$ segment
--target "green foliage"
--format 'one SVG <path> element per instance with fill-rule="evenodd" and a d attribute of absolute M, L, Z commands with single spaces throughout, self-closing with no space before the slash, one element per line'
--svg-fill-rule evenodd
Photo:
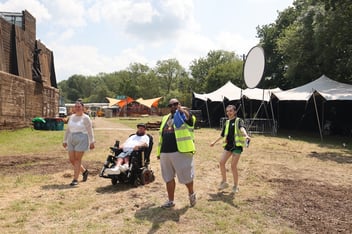
<path fill-rule="evenodd" d="M 179 80 L 187 77 L 185 70 L 179 63 L 176 59 L 167 59 L 169 60 L 158 61 L 155 70 L 157 76 L 160 80 L 161 81 L 161 85 L 164 91 L 164 95 L 168 94 L 173 88 L 173 90 L 177 88 L 177 84 Z"/>
<path fill-rule="evenodd" d="M 242 68 L 242 61 L 235 53 L 221 50 L 216 51 L 210 51 L 206 58 L 201 58 L 193 61 L 190 67 L 192 77 L 194 78 L 196 85 L 194 88 L 195 92 L 199 93 L 206 92 L 214 91 L 215 89 L 220 87 L 230 80 L 236 83 L 240 84 L 239 79 L 241 78 Z"/>
<path fill-rule="evenodd" d="M 270 82 L 266 82 L 265 86 L 286 88 L 290 88 L 298 86 L 313 80 L 324 74 L 335 80 L 347 83 L 352 83 L 352 40 L 350 36 L 352 32 L 351 26 L 352 18 L 352 5 L 351 1 L 345 0 L 338 1 L 328 0 L 295 0 L 293 6 L 280 13 L 278 18 L 275 23 L 257 28 L 258 36 L 265 51 L 267 63 L 265 76 L 272 78 Z"/>

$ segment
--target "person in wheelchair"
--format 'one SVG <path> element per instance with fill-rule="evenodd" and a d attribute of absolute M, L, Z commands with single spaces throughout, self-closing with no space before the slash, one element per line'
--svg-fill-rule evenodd
<path fill-rule="evenodd" d="M 104 173 L 112 175 L 115 174 L 119 174 L 122 172 L 126 172 L 129 168 L 129 157 L 133 152 L 138 150 L 142 148 L 149 147 L 149 141 L 150 139 L 146 133 L 146 125 L 142 123 L 138 123 L 140 124 L 137 124 L 137 130 L 136 134 L 133 134 L 129 137 L 127 139 L 119 148 L 121 152 L 118 154 L 116 163 L 115 167 L 106 169 Z"/>

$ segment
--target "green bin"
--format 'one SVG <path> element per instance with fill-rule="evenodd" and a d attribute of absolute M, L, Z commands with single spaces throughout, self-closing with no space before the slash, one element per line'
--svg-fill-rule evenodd
<path fill-rule="evenodd" d="M 55 125 L 55 130 L 64 130 L 64 123 L 63 119 L 57 119 Z"/>
<path fill-rule="evenodd" d="M 54 118 L 45 118 L 45 122 L 46 121 L 44 129 L 47 130 L 56 130 L 56 126 L 54 125 L 56 125 L 55 120 Z"/>
<path fill-rule="evenodd" d="M 44 130 L 45 128 L 46 122 L 43 118 L 39 117 L 36 117 L 32 119 L 33 126 L 35 130 Z"/>

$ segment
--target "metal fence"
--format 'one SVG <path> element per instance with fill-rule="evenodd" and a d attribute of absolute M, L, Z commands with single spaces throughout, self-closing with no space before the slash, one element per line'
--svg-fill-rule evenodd
<path fill-rule="evenodd" d="M 247 128 L 247 130 L 250 134 L 252 133 L 256 133 L 267 134 L 276 135 L 277 133 L 277 121 L 273 119 L 256 118 L 254 119 L 245 119 L 244 121 Z"/>

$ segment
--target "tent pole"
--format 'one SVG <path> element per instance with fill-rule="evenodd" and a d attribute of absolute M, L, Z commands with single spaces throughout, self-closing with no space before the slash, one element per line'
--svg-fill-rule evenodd
<path fill-rule="evenodd" d="M 319 130 L 321 139 L 321 141 L 323 141 L 323 137 L 320 123 L 319 116 L 316 103 L 314 92 L 313 93 L 313 99 L 315 107 L 316 115 L 318 123 Z"/>
<path fill-rule="evenodd" d="M 325 117 L 325 101 L 323 101 L 322 104 L 322 111 L 321 116 L 322 120 L 321 125 L 322 130 L 324 131 L 324 127 Z"/>
<path fill-rule="evenodd" d="M 223 107 L 224 115 L 226 118 L 226 109 L 224 101 L 224 96 L 222 96 L 222 101 Z"/>
<path fill-rule="evenodd" d="M 242 106 L 243 119 L 245 120 L 246 119 L 246 115 L 244 101 L 242 90 L 241 88 L 241 95 L 240 99 L 241 97 L 241 101 L 243 108 Z"/>
<path fill-rule="evenodd" d="M 264 97 L 264 91 L 266 90 L 263 89 L 262 101 L 262 105 L 264 106 L 265 113 L 267 118 L 269 118 L 269 116 L 265 102 Z"/>
<path fill-rule="evenodd" d="M 205 100 L 206 105 L 207 115 L 208 116 L 209 128 L 211 128 L 211 124 L 209 112 L 208 105 L 207 101 L 208 99 Z"/>
<path fill-rule="evenodd" d="M 275 122 L 273 109 L 272 102 L 271 93 L 269 90 L 269 102 L 271 110 L 272 117 L 273 123 L 273 132 L 275 136 L 277 133 L 276 125 Z"/>

